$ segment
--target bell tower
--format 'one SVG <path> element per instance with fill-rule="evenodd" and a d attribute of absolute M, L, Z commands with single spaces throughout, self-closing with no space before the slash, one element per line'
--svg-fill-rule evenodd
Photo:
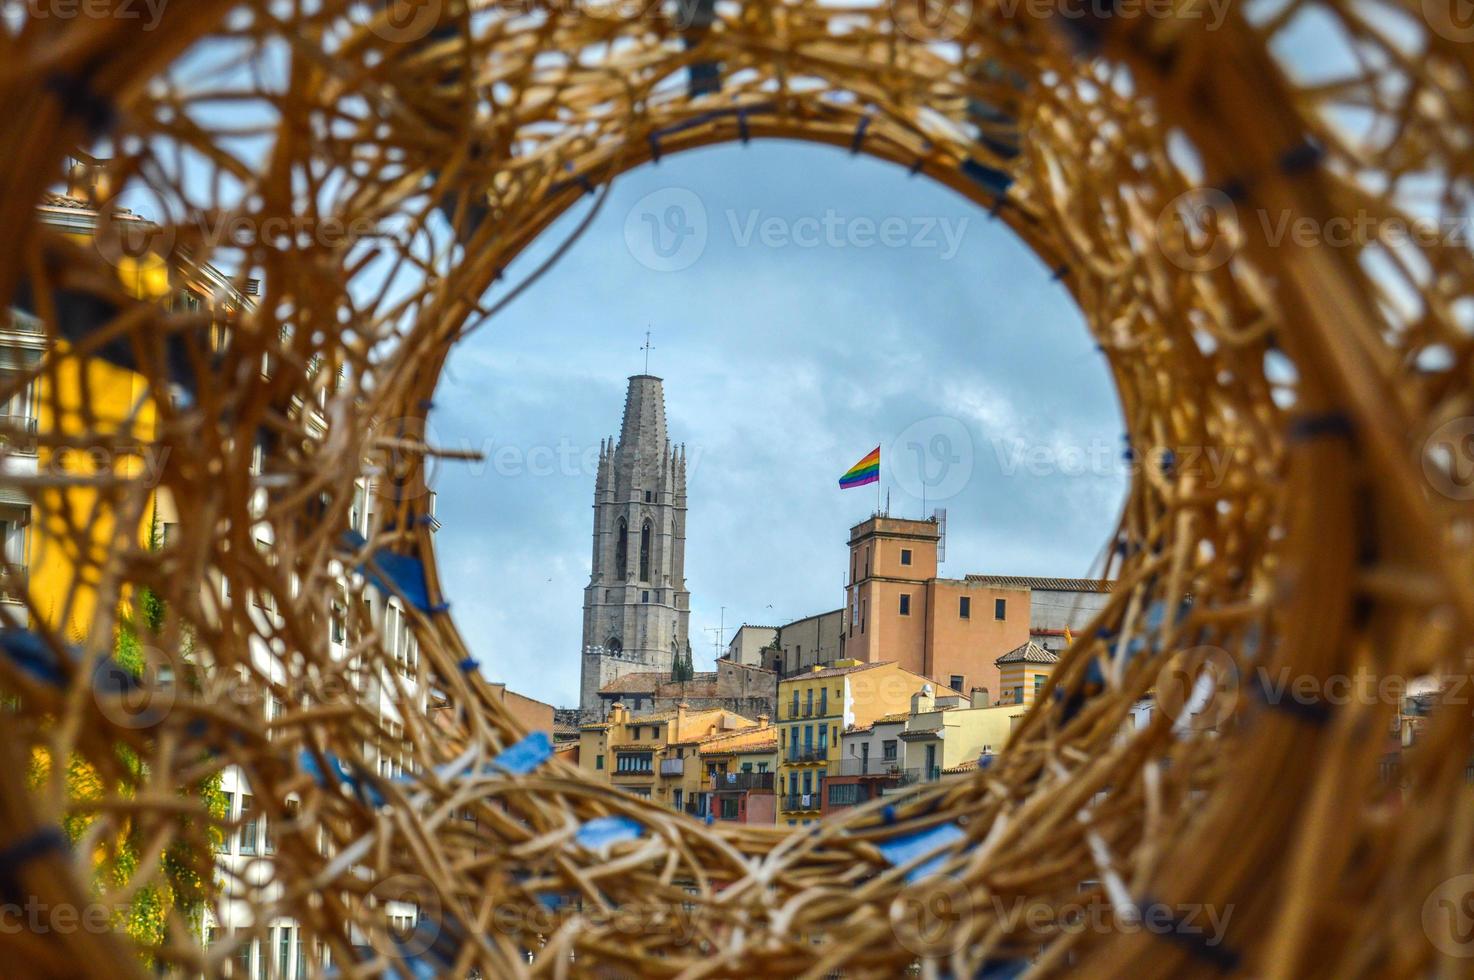
<path fill-rule="evenodd" d="M 686 459 L 684 446 L 673 446 L 667 438 L 662 379 L 644 373 L 629 378 L 620 436 L 601 442 L 594 497 L 593 543 L 590 584 L 585 589 L 580 704 L 585 721 L 600 717 L 599 689 L 622 675 L 638 671 L 670 673 L 678 655 L 688 654 L 690 596 L 685 583 Z"/>

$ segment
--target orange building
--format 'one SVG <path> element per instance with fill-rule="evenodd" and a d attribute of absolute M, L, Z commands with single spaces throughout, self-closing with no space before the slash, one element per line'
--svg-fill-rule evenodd
<path fill-rule="evenodd" d="M 939 528 L 936 521 L 875 516 L 852 528 L 849 543 L 849 575 L 846 589 L 844 657 L 868 663 L 887 661 L 971 697 L 975 705 L 997 700 L 1002 689 L 998 658 L 1030 641 L 1030 588 L 975 579 L 938 579 Z M 981 701 L 974 692 L 979 687 L 987 692 Z"/>

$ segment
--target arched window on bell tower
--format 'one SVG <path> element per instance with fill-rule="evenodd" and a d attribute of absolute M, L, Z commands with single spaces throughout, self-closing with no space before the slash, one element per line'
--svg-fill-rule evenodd
<path fill-rule="evenodd" d="M 615 563 L 618 579 L 623 582 L 627 577 L 627 523 L 622 517 L 618 524 Z"/>
<path fill-rule="evenodd" d="M 642 525 L 640 551 L 640 567 L 639 578 L 642 582 L 649 581 L 651 532 L 652 532 L 651 524 L 648 520 Z"/>

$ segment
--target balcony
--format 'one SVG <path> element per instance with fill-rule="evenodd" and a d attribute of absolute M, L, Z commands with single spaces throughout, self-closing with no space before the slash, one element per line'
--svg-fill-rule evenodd
<path fill-rule="evenodd" d="M 730 773 L 723 775 L 719 774 L 713 777 L 712 786 L 713 791 L 745 791 L 757 789 L 770 790 L 774 789 L 774 773 Z"/>
<path fill-rule="evenodd" d="M 785 761 L 793 764 L 818 763 L 828 762 L 828 747 L 820 747 L 806 746 L 802 748 L 790 750 Z"/>
<path fill-rule="evenodd" d="M 869 776 L 879 778 L 886 778 L 898 775 L 900 771 L 899 761 L 894 759 L 889 761 L 846 757 L 838 762 L 838 770 L 832 774 L 842 776 Z"/>
<path fill-rule="evenodd" d="M 935 766 L 930 768 L 912 768 L 899 771 L 898 785 L 904 786 L 922 782 L 937 781 L 941 776 L 941 768 Z"/>
<path fill-rule="evenodd" d="M 611 774 L 614 778 L 631 777 L 637 777 L 648 778 L 654 775 L 654 769 L 647 763 L 643 767 L 626 765 L 617 767 Z"/>
<path fill-rule="evenodd" d="M 807 794 L 787 794 L 782 797 L 783 804 L 782 809 L 789 812 L 798 811 L 818 811 L 821 807 L 819 795 L 815 793 Z"/>
<path fill-rule="evenodd" d="M 25 564 L 7 563 L 0 563 L 0 602 L 7 602 L 11 603 L 22 602 L 28 583 L 28 570 Z"/>
<path fill-rule="evenodd" d="M 684 758 L 669 758 L 660 760 L 659 772 L 661 777 L 683 776 L 684 772 Z"/>
<path fill-rule="evenodd" d="M 0 414 L 0 449 L 19 455 L 35 455 L 37 451 L 37 420 L 34 416 L 24 415 Z"/>

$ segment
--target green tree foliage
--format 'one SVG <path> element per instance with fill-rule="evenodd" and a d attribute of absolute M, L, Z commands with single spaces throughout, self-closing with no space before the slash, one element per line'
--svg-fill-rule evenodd
<path fill-rule="evenodd" d="M 219 824 L 228 817 L 221 775 L 217 772 L 194 786 L 180 788 L 181 794 L 201 797 L 211 818 L 201 834 L 196 813 L 180 812 L 172 842 L 159 857 L 160 873 L 133 893 L 128 906 L 115 912 L 114 925 L 142 946 L 160 945 L 166 940 L 168 916 L 177 911 L 197 932 L 214 883 L 208 876 L 214 853 L 224 840 Z M 120 745 L 117 750 L 126 776 L 107 794 L 100 774 L 86 760 L 74 756 L 68 763 L 66 777 L 68 796 L 74 804 L 63 821 L 63 831 L 74 846 L 98 817 L 87 804 L 112 794 L 127 799 L 147 780 L 147 766 L 130 747 Z M 151 589 L 142 588 L 115 630 L 113 657 L 117 664 L 136 678 L 152 684 L 158 678 L 146 678 L 145 641 L 160 642 L 168 613 L 162 600 Z M 128 822 L 117 836 L 99 842 L 94 854 L 94 885 L 98 893 L 127 887 L 139 867 L 145 842 L 142 829 Z M 31 761 L 30 783 L 38 788 L 50 773 L 50 759 L 40 754 Z M 149 538 L 152 548 L 160 546 L 156 518 Z M 206 855 L 199 853 L 201 840 L 208 842 Z M 181 656 L 188 661 L 188 649 Z"/>

